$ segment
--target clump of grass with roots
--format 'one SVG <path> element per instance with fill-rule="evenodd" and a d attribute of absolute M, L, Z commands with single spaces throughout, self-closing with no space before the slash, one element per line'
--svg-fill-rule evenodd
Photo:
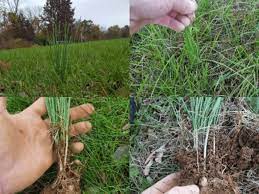
<path fill-rule="evenodd" d="M 80 176 L 72 169 L 71 164 L 71 152 L 69 149 L 69 144 L 70 140 L 69 136 L 70 124 L 71 124 L 69 111 L 70 111 L 71 97 L 47 97 L 46 100 L 46 104 L 49 117 L 51 125 L 51 129 L 50 129 L 53 140 L 55 153 L 57 158 L 58 166 L 58 174 L 56 180 L 49 186 L 44 189 L 43 193 L 80 193 Z"/>
<path fill-rule="evenodd" d="M 208 140 L 210 132 L 211 127 L 217 125 L 222 107 L 223 98 L 221 97 L 214 98 L 212 97 L 191 97 L 188 102 L 182 98 L 179 99 L 179 103 L 187 114 L 187 116 L 190 120 L 192 124 L 193 147 L 196 151 L 197 155 L 197 160 L 198 172 L 200 171 L 199 168 L 199 151 L 200 145 L 202 142 L 203 146 L 204 170 L 206 170 L 206 162 L 207 152 Z M 174 108 L 176 117 L 180 124 L 182 118 L 181 111 Z"/>
<path fill-rule="evenodd" d="M 197 161 L 197 169 L 199 174 L 204 174 L 207 170 L 206 166 L 213 162 L 210 160 L 216 160 L 216 158 L 209 157 L 209 161 L 207 161 L 208 146 L 210 146 L 210 151 L 213 156 L 217 155 L 219 145 L 217 145 L 217 140 L 220 136 L 220 130 L 226 131 L 224 122 L 227 122 L 227 118 L 231 118 L 234 124 L 233 128 L 227 135 L 229 139 L 226 140 L 232 149 L 235 141 L 241 142 L 239 135 L 247 129 L 252 133 L 247 136 L 250 142 L 251 135 L 252 136 L 258 137 L 258 129 L 259 125 L 258 108 L 259 98 L 239 98 L 238 100 L 234 100 L 237 107 L 232 109 L 231 100 L 226 100 L 224 103 L 224 98 L 220 97 L 192 97 L 187 100 L 182 98 L 178 99 L 176 106 L 173 106 L 174 112 L 179 126 L 181 130 L 185 130 L 183 124 L 186 123 L 186 116 L 191 126 L 191 131 L 193 139 L 193 145 L 192 149 L 196 151 Z M 256 185 L 259 186 L 259 177 L 258 172 L 254 169 L 244 170 L 240 167 L 237 167 L 239 175 L 236 183 L 227 183 L 229 184 L 233 184 L 232 186 L 241 191 L 250 192 L 256 190 Z M 203 163 L 200 165 L 200 160 L 199 152 L 203 152 Z M 243 148 L 256 149 L 255 147 L 247 147 L 239 145 Z M 240 158 L 236 158 L 236 166 L 240 162 Z M 184 149 L 186 149 L 185 145 L 181 145 Z M 200 170 L 200 166 L 203 166 L 203 170 Z M 242 157 L 242 153 L 239 153 L 240 157 Z M 239 151 L 237 150 L 232 150 L 232 152 Z M 209 137 L 212 142 L 209 143 Z M 227 108 L 223 108 L 224 104 Z M 221 153 L 219 154 L 223 155 L 225 154 Z M 229 165 L 228 168 L 232 168 Z M 252 166 L 251 161 L 250 164 Z"/>

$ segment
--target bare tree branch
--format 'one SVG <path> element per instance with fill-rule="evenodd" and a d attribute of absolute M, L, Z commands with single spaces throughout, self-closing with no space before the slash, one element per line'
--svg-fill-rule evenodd
<path fill-rule="evenodd" d="M 6 9 L 10 12 L 14 12 L 13 13 L 17 14 L 19 10 L 20 0 L 0 0 L 0 4 L 4 6 L 2 7 Z"/>

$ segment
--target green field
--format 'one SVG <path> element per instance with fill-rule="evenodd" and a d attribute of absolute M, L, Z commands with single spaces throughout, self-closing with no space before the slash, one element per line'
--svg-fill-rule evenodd
<path fill-rule="evenodd" d="M 68 45 L 68 63 L 71 68 L 71 72 L 66 82 L 61 82 L 54 70 L 51 59 L 50 47 L 38 47 L 0 51 L 0 62 L 9 64 L 7 68 L 0 67 L 0 94 L 12 96 L 12 95 L 31 96 L 72 96 L 81 97 L 98 95 L 99 96 L 128 96 L 129 64 L 128 56 L 129 56 L 129 39 L 118 39 L 116 40 L 99 41 L 84 43 L 72 44 Z"/>
<path fill-rule="evenodd" d="M 93 129 L 91 133 L 86 135 L 82 135 L 80 139 L 85 145 L 85 150 L 80 155 L 76 156 L 82 163 L 84 165 L 81 180 L 82 190 L 85 194 L 92 193 L 126 193 L 129 191 L 128 174 L 128 160 L 129 160 L 127 151 L 122 152 L 119 156 L 115 156 L 116 150 L 120 147 L 128 146 L 129 131 L 122 128 L 128 123 L 128 100 L 120 97 L 104 98 L 99 97 L 94 99 L 72 99 L 73 107 L 85 103 L 91 103 L 95 106 L 96 112 L 91 118 L 90 120 L 93 126 Z M 8 110 L 13 113 L 18 112 L 30 105 L 34 101 L 30 98 L 24 97 L 13 97 L 8 99 Z M 52 181 L 51 177 L 55 177 L 55 167 L 53 167 L 33 187 L 27 189 L 24 193 L 33 193 L 31 194 L 39 193 L 43 186 Z"/>
<path fill-rule="evenodd" d="M 258 30 L 257 19 L 258 12 L 255 0 L 244 1 L 246 0 L 229 1 L 221 0 L 212 1 L 204 0 L 198 0 L 198 10 L 196 14 L 196 18 L 192 26 L 187 28 L 184 32 L 176 33 L 169 29 L 155 25 L 151 25 L 146 27 L 139 33 L 134 36 L 132 42 L 131 68 L 132 90 L 142 97 L 165 96 L 171 95 L 182 96 L 220 95 L 235 96 L 259 96 L 259 63 L 258 52 L 256 52 L 256 31 Z"/>

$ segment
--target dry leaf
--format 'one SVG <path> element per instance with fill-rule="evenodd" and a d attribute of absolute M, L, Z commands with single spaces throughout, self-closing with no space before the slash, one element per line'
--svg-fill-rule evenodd
<path fill-rule="evenodd" d="M 145 168 L 143 172 L 145 176 L 148 176 L 150 172 L 150 169 L 153 164 L 153 158 L 152 161 L 151 159 L 145 167 Z"/>
<path fill-rule="evenodd" d="M 157 154 L 156 155 L 155 161 L 160 164 L 162 163 L 162 160 L 165 150 L 166 152 L 165 145 L 162 146 L 158 149 L 156 151 Z"/>

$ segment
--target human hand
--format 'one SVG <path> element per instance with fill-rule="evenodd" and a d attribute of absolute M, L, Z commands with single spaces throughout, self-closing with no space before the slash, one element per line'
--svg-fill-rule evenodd
<path fill-rule="evenodd" d="M 149 188 L 145 190 L 142 194 L 199 194 L 200 192 L 199 187 L 195 185 L 184 186 L 182 187 L 177 186 L 180 177 L 180 173 L 174 173 L 167 176 Z"/>
<path fill-rule="evenodd" d="M 43 121 L 42 116 L 47 112 L 44 98 L 40 98 L 29 107 L 20 113 L 12 115 L 7 112 L 6 107 L 6 98 L 0 97 L 0 165 L 0 194 L 9 194 L 21 191 L 32 184 L 43 175 L 46 170 L 56 161 L 53 149 L 53 145 L 49 129 L 50 127 L 50 122 L 48 119 Z M 73 121 L 87 117 L 94 112 L 94 107 L 90 104 L 86 104 L 70 109 L 70 119 Z M 71 126 L 70 135 L 73 136 L 89 132 L 92 128 L 91 123 L 86 121 L 74 124 Z M 82 149 L 84 144 L 77 142 L 75 144 L 81 144 Z"/>
<path fill-rule="evenodd" d="M 142 27 L 148 24 L 157 24 L 168 27 L 178 32 L 183 30 L 192 23 L 195 17 L 195 12 L 197 8 L 197 3 L 193 0 L 136 0 L 130 0 L 130 28 L 131 34 L 138 32 Z"/>

